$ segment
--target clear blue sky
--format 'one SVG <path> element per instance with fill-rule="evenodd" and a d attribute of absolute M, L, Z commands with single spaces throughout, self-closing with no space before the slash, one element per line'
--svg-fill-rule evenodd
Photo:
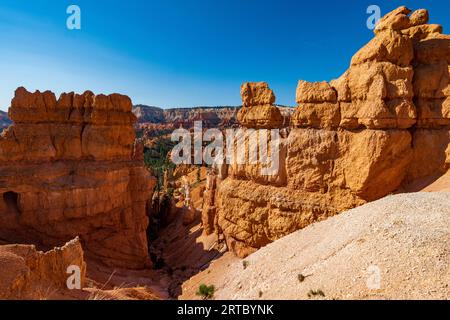
<path fill-rule="evenodd" d="M 235 0 L 152 0 L 142 1 L 94 0 L 0 0 L 0 38 L 2 42 L 0 53 L 0 109 L 6 110 L 16 87 L 24 86 L 31 90 L 75 91 L 80 92 L 89 89 L 97 93 L 117 92 L 129 95 L 134 102 L 165 107 L 207 105 L 240 105 L 239 86 L 246 81 L 267 81 L 274 90 L 279 104 L 294 105 L 295 90 L 298 79 L 313 81 L 330 80 L 339 76 L 347 69 L 351 56 L 372 37 L 372 32 L 366 28 L 367 6 L 378 3 L 383 14 L 403 4 L 413 9 L 425 7 L 430 10 L 431 22 L 441 23 L 447 33 L 450 26 L 450 0 L 417 1 L 403 0 L 376 1 L 356 0 L 337 1 Z M 82 29 L 71 31 L 66 28 L 66 9 L 71 4 L 78 4 L 82 11 Z"/>

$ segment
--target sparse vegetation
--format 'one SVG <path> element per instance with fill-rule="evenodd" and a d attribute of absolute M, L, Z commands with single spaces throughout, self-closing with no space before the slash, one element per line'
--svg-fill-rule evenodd
<path fill-rule="evenodd" d="M 57 289 L 55 289 L 50 286 L 49 286 L 44 289 L 44 286 L 43 288 L 42 285 L 37 288 L 36 292 L 35 292 L 37 296 L 37 300 L 50 300 L 53 295 L 57 292 Z"/>
<path fill-rule="evenodd" d="M 320 290 L 310 290 L 307 295 L 308 295 L 309 298 L 318 297 L 325 297 L 325 295 L 323 291 L 319 289 Z"/>
<path fill-rule="evenodd" d="M 87 298 L 87 300 L 101 301 L 102 300 L 109 300 L 105 294 L 104 294 L 100 291 L 92 291 Z"/>
<path fill-rule="evenodd" d="M 305 279 L 306 277 L 302 274 L 298 274 L 298 279 L 301 284 Z"/>
<path fill-rule="evenodd" d="M 247 260 L 243 260 L 242 263 L 244 270 L 249 266 L 249 262 Z"/>
<path fill-rule="evenodd" d="M 156 191 L 161 191 L 164 183 L 164 171 L 168 170 L 172 170 L 176 167 L 174 163 L 169 160 L 169 154 L 172 149 L 174 145 L 172 141 L 165 137 L 159 137 L 153 144 L 151 148 L 146 147 L 144 151 L 144 163 L 147 167 L 151 169 L 153 174 L 157 177 L 157 182 Z"/>
<path fill-rule="evenodd" d="M 201 296 L 203 300 L 207 300 L 213 298 L 215 290 L 215 289 L 214 285 L 208 286 L 204 284 L 199 285 L 199 289 L 196 294 L 199 296 Z"/>
<path fill-rule="evenodd" d="M 170 199 L 173 198 L 174 192 L 174 188 L 170 187 L 167 189 L 167 195 Z"/>

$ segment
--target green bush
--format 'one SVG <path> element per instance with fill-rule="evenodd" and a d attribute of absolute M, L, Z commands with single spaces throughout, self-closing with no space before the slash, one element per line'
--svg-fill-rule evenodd
<path fill-rule="evenodd" d="M 167 190 L 167 195 L 169 198 L 173 198 L 174 190 L 174 188 L 169 187 Z"/>
<path fill-rule="evenodd" d="M 208 286 L 204 284 L 201 284 L 197 293 L 195 293 L 199 296 L 200 296 L 205 300 L 213 298 L 215 290 L 215 289 L 214 285 Z"/>

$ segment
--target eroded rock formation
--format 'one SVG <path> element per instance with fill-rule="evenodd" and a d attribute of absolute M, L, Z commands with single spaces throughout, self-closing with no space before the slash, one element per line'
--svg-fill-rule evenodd
<path fill-rule="evenodd" d="M 202 223 L 203 229 L 205 234 L 208 235 L 212 234 L 216 229 L 216 223 L 217 225 L 216 216 L 216 211 L 215 202 L 216 204 L 215 198 L 217 186 L 217 177 L 213 169 L 207 173 L 205 190 L 203 195 L 202 214 Z"/>
<path fill-rule="evenodd" d="M 223 231 L 230 249 L 240 256 L 245 256 L 259 248 L 296 230 L 345 210 L 385 196 L 414 181 L 444 173 L 450 162 L 449 134 L 450 116 L 450 88 L 449 84 L 450 36 L 441 34 L 441 26 L 428 24 L 428 11 L 419 10 L 411 14 L 409 9 L 402 7 L 383 17 L 375 31 L 375 38 L 354 55 L 349 69 L 338 79 L 331 82 L 311 83 L 300 81 L 297 90 L 297 108 L 291 119 L 292 129 L 287 137 L 280 140 L 280 168 L 277 176 L 260 176 L 257 165 L 231 165 L 228 169 L 228 177 L 218 187 L 214 203 L 207 206 L 215 207 L 219 226 Z M 281 128 L 280 115 L 273 107 L 274 95 L 265 83 L 244 84 L 242 89 L 243 107 L 237 117 L 245 128 L 265 129 Z"/>
<path fill-rule="evenodd" d="M 283 122 L 283 117 L 279 109 L 274 105 L 275 101 L 275 96 L 272 90 L 268 87 L 267 83 L 261 82 L 257 83 L 246 83 L 241 86 L 241 94 L 243 105 L 239 111 L 237 117 L 240 124 L 247 128 L 266 129 L 278 128 L 282 126 Z"/>
<path fill-rule="evenodd" d="M 37 251 L 34 245 L 19 245 L 17 244 L 0 246 L 0 299 L 47 299 L 57 291 L 61 291 L 68 290 L 67 281 L 72 271 L 69 267 L 73 267 L 77 268 L 73 275 L 79 277 L 79 282 L 80 288 L 84 288 L 86 269 L 86 265 L 82 248 L 78 237 L 59 248 L 55 248 L 47 252 Z"/>
<path fill-rule="evenodd" d="M 237 107 L 208 107 L 186 108 L 160 109 L 162 108 L 141 105 L 133 106 L 133 112 L 138 119 L 138 123 L 142 125 L 149 124 L 159 124 L 168 126 L 189 128 L 193 127 L 195 121 L 202 121 L 203 127 L 208 128 L 229 127 L 237 124 L 236 116 L 238 109 Z"/>
<path fill-rule="evenodd" d="M 133 107 L 133 112 L 137 118 L 136 128 L 142 137 L 147 147 L 151 145 L 151 141 L 159 138 L 164 135 L 168 135 L 178 128 L 192 129 L 195 123 L 201 122 L 203 130 L 211 128 L 222 130 L 240 126 L 237 119 L 238 115 L 239 107 L 206 107 L 186 108 L 164 109 L 142 105 L 137 105 Z M 283 123 L 285 128 L 289 126 L 293 108 L 282 106 L 277 106 L 278 112 L 273 105 L 269 112 L 281 113 Z M 249 121 L 253 114 L 250 114 Z M 242 111 L 240 116 L 244 116 Z M 255 109 L 254 111 L 250 113 L 255 113 Z"/>
<path fill-rule="evenodd" d="M 12 243 L 32 243 L 45 248 L 55 247 L 79 235 L 87 255 L 101 259 L 106 264 L 131 268 L 143 268 L 149 264 L 146 233 L 148 222 L 146 214 L 146 203 L 152 196 L 154 181 L 142 163 L 142 148 L 136 143 L 133 125 L 135 118 L 131 111 L 132 105 L 128 97 L 116 94 L 108 95 L 96 95 L 88 91 L 83 94 L 63 93 L 57 100 L 53 93 L 48 91 L 31 93 L 20 87 L 16 92 L 8 114 L 15 123 L 4 131 L 0 139 L 0 238 Z"/>

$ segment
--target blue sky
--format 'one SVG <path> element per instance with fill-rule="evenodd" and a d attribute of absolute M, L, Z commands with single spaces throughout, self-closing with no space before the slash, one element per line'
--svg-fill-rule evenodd
<path fill-rule="evenodd" d="M 0 38 L 2 42 L 0 53 L 0 109 L 7 110 L 16 87 L 23 86 L 30 90 L 74 91 L 81 92 L 89 89 L 97 93 L 117 92 L 129 95 L 134 102 L 164 107 L 208 105 L 240 105 L 239 90 L 241 83 L 248 81 L 267 81 L 275 92 L 278 104 L 295 105 L 295 86 L 300 78 L 310 81 L 330 80 L 339 76 L 348 68 L 350 59 L 357 50 L 372 38 L 372 31 L 366 28 L 367 6 L 378 3 L 383 14 L 403 4 L 413 9 L 425 7 L 430 10 L 431 22 L 442 24 L 447 32 L 450 25 L 449 0 L 413 1 L 406 0 L 372 1 L 360 0 L 330 1 L 242 0 L 217 1 L 213 0 L 130 0 L 126 1 L 110 0 L 0 0 Z M 75 3 L 81 8 L 82 30 L 70 30 L 66 29 L 67 7 Z"/>

